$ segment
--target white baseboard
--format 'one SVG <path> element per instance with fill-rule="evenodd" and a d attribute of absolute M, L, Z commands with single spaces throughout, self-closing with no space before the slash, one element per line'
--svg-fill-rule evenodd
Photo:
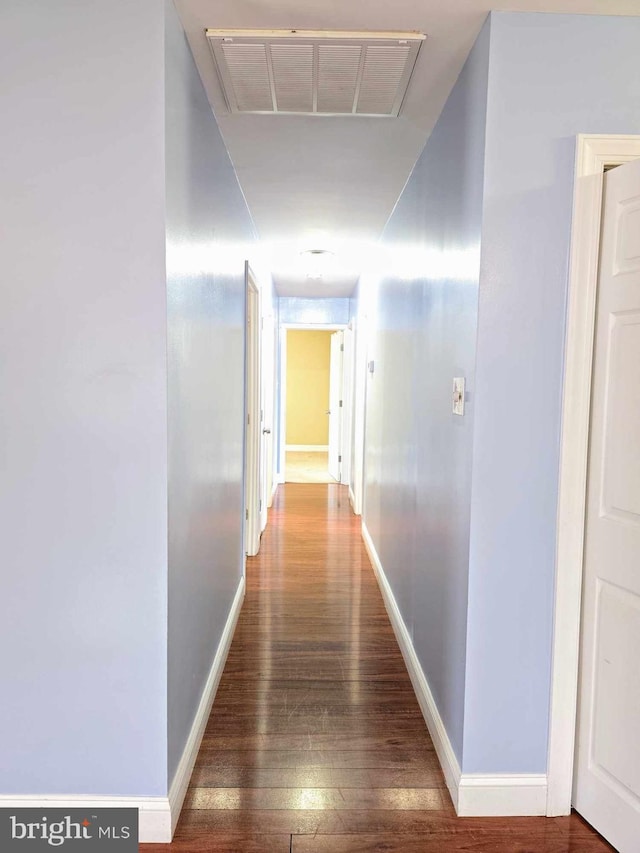
<path fill-rule="evenodd" d="M 461 773 L 459 765 L 425 676 L 414 649 L 412 642 L 372 540 L 364 521 L 362 521 L 362 536 L 382 593 L 383 599 L 397 640 L 406 665 L 424 718 L 435 747 L 454 806 L 457 810 L 458 789 Z"/>
<path fill-rule="evenodd" d="M 242 605 L 245 593 L 245 580 L 244 575 L 240 580 L 215 657 L 212 664 L 191 729 L 189 736 L 169 790 L 168 800 L 170 805 L 171 824 L 169 837 L 161 840 L 170 842 L 176 827 L 187 791 L 190 779 L 224 667 Z"/>
<path fill-rule="evenodd" d="M 139 843 L 165 843 L 171 840 L 172 834 L 170 805 L 168 797 L 120 797 L 65 795 L 27 795 L 21 796 L 1 795 L 0 800 L 0 808 L 16 809 L 20 808 L 41 809 L 82 809 L 88 812 L 92 809 L 115 808 L 137 808 L 139 812 Z"/>
<path fill-rule="evenodd" d="M 547 774 L 462 774 L 459 787 L 457 811 L 458 816 L 542 816 L 546 815 L 547 783 Z"/>
<path fill-rule="evenodd" d="M 546 813 L 547 778 L 545 774 L 463 774 L 410 637 L 371 537 L 363 520 L 362 533 L 365 546 L 373 567 L 394 632 L 410 676 L 415 693 L 428 729 L 434 744 L 456 812 L 460 816 L 519 816 L 542 815 Z"/>
<path fill-rule="evenodd" d="M 65 809 L 78 808 L 86 810 L 102 808 L 137 808 L 139 812 L 139 843 L 170 843 L 177 823 L 214 698 L 222 673 L 244 596 L 246 582 L 242 576 L 202 696 L 189 737 L 169 791 L 169 797 L 118 797 L 71 795 L 0 795 L 0 808 L 54 808 Z"/>
<path fill-rule="evenodd" d="M 351 484 L 349 484 L 348 495 L 350 504 L 355 514 L 358 514 L 354 511 L 356 510 L 355 503 L 355 496 Z"/>
<path fill-rule="evenodd" d="M 292 452 L 302 451 L 313 452 L 328 452 L 330 446 L 326 445 L 307 445 L 305 444 L 295 445 L 285 445 L 285 451 Z"/>

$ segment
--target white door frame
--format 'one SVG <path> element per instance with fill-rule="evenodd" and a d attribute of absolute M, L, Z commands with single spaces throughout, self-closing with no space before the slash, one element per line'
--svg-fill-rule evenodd
<path fill-rule="evenodd" d="M 354 335 L 353 324 L 349 323 L 344 330 L 343 339 L 343 361 L 342 396 L 343 400 L 342 417 L 342 443 L 341 482 L 348 485 L 350 493 L 352 489 L 352 456 L 354 401 Z"/>
<path fill-rule="evenodd" d="M 254 276 L 247 262 L 245 266 L 245 296 L 246 300 L 245 325 L 245 450 L 244 495 L 245 516 L 244 549 L 246 555 L 255 556 L 259 550 L 261 529 L 260 518 L 261 482 L 261 440 L 262 436 L 260 363 L 261 359 L 261 326 L 260 293 Z"/>
<path fill-rule="evenodd" d="M 364 499 L 366 397 L 367 379 L 368 339 L 369 330 L 368 317 L 363 308 L 359 307 L 358 313 L 353 324 L 355 345 L 353 353 L 353 364 L 351 378 L 353 385 L 352 392 L 352 434 L 353 448 L 349 489 L 349 496 L 354 514 L 362 516 Z"/>
<path fill-rule="evenodd" d="M 344 483 L 343 475 L 346 471 L 343 467 L 345 448 L 345 436 L 344 432 L 345 422 L 345 335 L 346 329 L 331 333 L 330 338 L 329 372 L 328 445 L 328 473 L 338 483 Z"/>
<path fill-rule="evenodd" d="M 262 339 L 261 362 L 261 390 L 263 399 L 262 406 L 263 413 L 262 424 L 262 505 L 261 530 L 265 529 L 268 518 L 268 511 L 271 507 L 278 484 L 275 477 L 274 452 L 275 421 L 276 403 L 275 399 L 276 385 L 275 379 L 276 363 L 277 330 L 273 314 L 265 312 L 262 317 L 261 328 Z"/>
<path fill-rule="evenodd" d="M 640 158 L 640 136 L 586 135 L 577 136 L 577 140 L 566 337 L 557 526 L 555 597 L 548 761 L 547 816 L 570 814 L 573 784 L 582 588 L 592 365 L 596 310 L 603 179 L 605 169 Z"/>
<path fill-rule="evenodd" d="M 279 327 L 280 357 L 279 398 L 279 422 L 280 426 L 279 435 L 278 466 L 277 481 L 282 485 L 285 481 L 286 433 L 286 396 L 287 354 L 287 338 L 286 331 L 290 329 L 297 330 L 337 331 L 346 329 L 347 324 L 314 324 L 289 322 L 291 323 L 281 323 Z"/>

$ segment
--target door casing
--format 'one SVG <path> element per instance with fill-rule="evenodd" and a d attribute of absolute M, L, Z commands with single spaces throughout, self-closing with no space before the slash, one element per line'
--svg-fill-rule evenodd
<path fill-rule="evenodd" d="M 592 365 L 595 324 L 603 181 L 604 169 L 640 158 L 640 136 L 580 134 L 577 140 L 565 353 L 557 526 L 555 597 L 552 651 L 552 666 L 547 779 L 547 816 L 570 814 L 573 782 L 578 686 L 578 665 L 583 567 Z"/>
<path fill-rule="evenodd" d="M 343 417 L 344 401 L 344 330 L 340 330 L 331 334 L 330 340 L 329 393 L 328 460 L 328 466 L 329 474 L 338 482 L 342 482 L 342 466 L 344 458 L 344 442 L 343 427 L 345 418 Z"/>
<path fill-rule="evenodd" d="M 285 475 L 284 471 L 286 438 L 286 381 L 287 359 L 286 331 L 290 329 L 295 330 L 337 331 L 347 329 L 347 324 L 314 324 L 292 323 L 281 323 L 279 329 L 280 362 L 279 395 L 278 405 L 279 411 L 279 424 L 278 461 L 277 482 L 281 484 L 285 482 Z"/>
<path fill-rule="evenodd" d="M 245 296 L 246 300 L 245 323 L 245 417 L 244 425 L 245 441 L 244 505 L 245 509 L 244 534 L 244 554 L 250 556 L 256 555 L 259 549 L 261 530 L 260 516 L 261 484 L 261 449 L 262 427 L 261 396 L 261 326 L 260 293 L 254 276 L 247 263 L 245 269 Z"/>
<path fill-rule="evenodd" d="M 274 479 L 275 385 L 276 345 L 276 330 L 273 314 L 264 312 L 264 305 L 261 320 L 261 402 L 262 419 L 261 442 L 261 516 L 260 525 L 262 533 L 266 527 L 268 516 L 268 511 L 271 507 L 277 484 Z"/>

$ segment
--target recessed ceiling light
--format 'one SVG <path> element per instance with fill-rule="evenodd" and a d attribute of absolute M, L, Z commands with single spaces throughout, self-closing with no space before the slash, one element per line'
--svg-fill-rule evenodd
<path fill-rule="evenodd" d="M 306 255 L 318 257 L 319 256 L 333 255 L 334 254 L 331 250 L 315 248 L 311 249 L 304 250 L 299 253 L 302 255 Z"/>
<path fill-rule="evenodd" d="M 310 248 L 299 253 L 304 260 L 304 265 L 307 279 L 322 279 L 323 273 L 328 271 L 332 264 L 334 253 L 330 250 L 319 248 Z"/>

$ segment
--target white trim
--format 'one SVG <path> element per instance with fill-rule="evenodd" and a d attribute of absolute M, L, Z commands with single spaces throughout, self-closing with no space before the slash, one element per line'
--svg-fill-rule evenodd
<path fill-rule="evenodd" d="M 545 774 L 462 774 L 459 787 L 457 812 L 458 816 L 500 816 L 505 817 L 545 815 L 547 796 L 547 778 Z"/>
<path fill-rule="evenodd" d="M 168 797 L 128 797 L 72 795 L 0 795 L 0 808 L 48 808 L 65 809 L 78 808 L 86 810 L 106 808 L 137 808 L 139 812 L 139 843 L 170 843 L 177 824 L 197 755 L 224 666 L 244 597 L 245 580 L 242 576 L 207 680 L 188 740 L 171 785 Z"/>
<path fill-rule="evenodd" d="M 411 679 L 418 702 L 435 747 L 456 812 L 460 816 L 525 816 L 545 814 L 547 794 L 547 779 L 545 774 L 462 774 L 460 767 L 414 647 L 371 537 L 364 521 L 362 527 L 363 540 L 374 570 L 392 626 Z"/>
<path fill-rule="evenodd" d="M 280 373 L 277 394 L 280 396 L 277 402 L 279 413 L 278 460 L 278 467 L 282 468 L 277 473 L 277 480 L 284 485 L 285 479 L 286 455 L 286 397 L 287 387 L 287 336 L 286 327 L 280 325 L 277 332 L 277 337 L 279 345 L 279 365 Z"/>
<path fill-rule="evenodd" d="M 361 289 L 359 300 L 357 316 L 353 322 L 355 331 L 355 345 L 353 379 L 353 404 L 352 408 L 353 426 L 352 473 L 353 483 L 353 510 L 356 515 L 363 515 L 364 491 L 366 395 L 367 389 L 367 375 L 368 323 Z M 361 279 L 361 288 L 366 289 L 371 284 L 371 291 L 374 284 Z"/>
<path fill-rule="evenodd" d="M 330 331 L 337 331 L 346 328 L 348 324 L 342 323 L 338 324 L 326 323 L 305 323 L 283 322 L 279 324 L 281 329 L 290 330 L 307 330 Z"/>
<path fill-rule="evenodd" d="M 339 41 L 344 39 L 376 42 L 381 41 L 423 41 L 428 37 L 424 34 L 415 30 L 407 31 L 361 31 L 297 29 L 226 29 L 206 28 L 205 32 L 206 38 L 226 38 L 249 39 L 272 39 L 295 40 L 306 39 L 322 41 L 326 39 Z"/>
<path fill-rule="evenodd" d="M 279 433 L 278 461 L 280 465 L 284 466 L 286 449 L 286 405 L 287 383 L 287 330 L 296 330 L 336 331 L 346 328 L 346 324 L 318 324 L 281 322 L 278 326 L 278 335 L 280 350 L 279 399 L 278 403 L 280 428 Z M 280 483 L 285 484 L 285 474 L 284 470 L 277 474 Z"/>
<path fill-rule="evenodd" d="M 592 175 L 601 175 L 607 166 L 617 166 L 640 158 L 640 135 L 613 135 L 579 134 L 577 138 L 576 177 Z"/>
<path fill-rule="evenodd" d="M 306 444 L 296 445 L 293 444 L 289 445 L 285 445 L 285 451 L 290 452 L 327 452 L 330 446 L 326 445 L 316 445 Z"/>
<path fill-rule="evenodd" d="M 605 166 L 621 164 L 640 157 L 640 136 L 600 135 L 579 135 L 577 139 L 567 318 L 557 525 L 555 599 L 548 763 L 548 791 L 546 813 L 550 816 L 569 814 L 571 808 L 578 681 L 578 661 L 584 530 L 592 359 L 597 284 L 603 173 Z"/>
<path fill-rule="evenodd" d="M 459 764 L 434 700 L 429 686 L 391 588 L 373 542 L 364 521 L 362 521 L 362 536 L 380 588 L 387 612 L 407 668 L 419 704 L 437 753 L 454 806 L 458 810 L 458 789 L 461 773 Z"/>
<path fill-rule="evenodd" d="M 329 445 L 328 458 L 328 472 L 335 482 L 342 483 L 344 451 L 343 445 L 345 412 L 344 405 L 345 396 L 344 379 L 345 351 L 345 329 L 331 333 L 330 338 L 329 368 L 328 427 L 328 441 Z"/>
<path fill-rule="evenodd" d="M 260 290 L 252 270 L 246 261 L 245 266 L 245 297 L 246 305 L 245 328 L 245 401 L 244 434 L 245 459 L 244 476 L 244 506 L 245 510 L 244 531 L 244 551 L 247 556 L 254 556 L 259 552 L 261 531 L 261 511 L 260 506 L 262 487 L 262 463 L 261 459 L 262 445 L 262 438 L 261 339 L 261 328 L 262 322 Z"/>
<path fill-rule="evenodd" d="M 175 830 L 188 788 L 193 769 L 225 664 L 245 594 L 245 579 L 242 575 L 239 583 L 200 701 L 189 736 L 169 790 L 169 797 L 171 824 L 169 838 L 161 840 L 170 841 Z"/>
<path fill-rule="evenodd" d="M 353 412 L 355 397 L 355 375 L 354 371 L 355 355 L 355 336 L 351 322 L 343 332 L 342 398 L 343 402 L 342 410 L 340 482 L 345 485 L 350 486 L 352 475 Z"/>
<path fill-rule="evenodd" d="M 272 310 L 265 311 L 264 299 L 262 303 L 261 330 L 260 375 L 261 379 L 260 389 L 262 416 L 261 437 L 261 494 L 262 504 L 260 518 L 260 526 L 261 534 L 265 530 L 268 523 L 268 512 L 272 505 L 273 495 L 273 484 L 275 468 L 274 440 L 275 418 L 275 381 L 276 359 L 276 325 Z"/>
<path fill-rule="evenodd" d="M 357 516 L 356 508 L 354 491 L 351 483 L 350 482 L 348 490 L 349 501 L 353 511 Z"/>
<path fill-rule="evenodd" d="M 16 809 L 20 808 L 41 809 L 81 809 L 86 810 L 108 808 L 137 808 L 139 812 L 139 843 L 167 843 L 171 841 L 172 832 L 169 799 L 165 797 L 121 797 L 62 795 L 0 795 L 0 808 Z"/>

